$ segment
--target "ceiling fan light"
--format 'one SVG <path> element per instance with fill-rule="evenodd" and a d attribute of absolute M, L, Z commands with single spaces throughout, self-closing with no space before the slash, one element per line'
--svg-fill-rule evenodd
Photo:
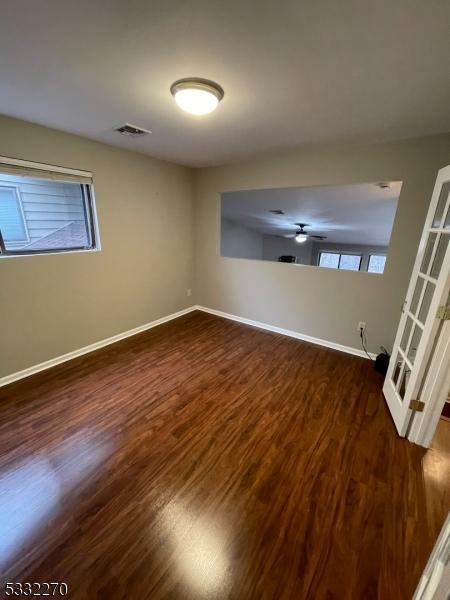
<path fill-rule="evenodd" d="M 176 81 L 171 87 L 170 90 L 177 105 L 185 112 L 198 116 L 209 114 L 215 110 L 225 94 L 223 90 L 217 83 L 205 79 L 195 78 L 187 78 Z"/>
<path fill-rule="evenodd" d="M 308 234 L 304 233 L 299 233 L 295 235 L 295 241 L 298 243 L 305 243 L 308 238 Z"/>

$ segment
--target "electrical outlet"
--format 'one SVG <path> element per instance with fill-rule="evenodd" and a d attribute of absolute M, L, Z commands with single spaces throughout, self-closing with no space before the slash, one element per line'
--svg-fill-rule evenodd
<path fill-rule="evenodd" d="M 186 290 L 186 293 L 189 298 L 192 294 L 192 291 L 190 288 Z"/>
<path fill-rule="evenodd" d="M 360 333 L 361 331 L 365 331 L 366 327 L 366 322 L 361 322 L 363 321 L 359 322 L 357 328 L 357 332 Z"/>

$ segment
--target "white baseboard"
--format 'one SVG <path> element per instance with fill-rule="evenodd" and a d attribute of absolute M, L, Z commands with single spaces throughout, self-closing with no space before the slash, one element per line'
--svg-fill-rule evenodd
<path fill-rule="evenodd" d="M 248 319 L 199 305 L 194 305 L 185 309 L 143 325 L 102 340 L 76 350 L 46 361 L 25 369 L 0 378 L 0 387 L 4 386 L 60 364 L 137 334 L 196 310 L 198 310 L 248 325 L 284 335 L 322 346 L 365 358 L 367 357 L 364 351 L 357 348 L 342 345 L 337 343 L 306 335 L 292 330 L 288 330 L 265 323 Z M 369 353 L 372 359 L 376 358 L 374 354 Z"/>
<path fill-rule="evenodd" d="M 270 331 L 322 346 L 344 352 L 364 358 L 368 358 L 364 351 L 364 350 L 339 344 L 334 342 L 314 337 L 291 330 L 285 329 L 257 321 L 241 317 L 206 307 L 197 305 L 195 309 L 238 322 Z M 375 359 L 376 355 L 369 352 L 370 358 Z"/>
<path fill-rule="evenodd" d="M 192 306 L 148 323 L 99 341 L 89 345 L 22 370 L 0 378 L 0 387 L 11 383 L 70 360 L 137 334 L 184 315 L 197 309 L 197 306 Z"/>

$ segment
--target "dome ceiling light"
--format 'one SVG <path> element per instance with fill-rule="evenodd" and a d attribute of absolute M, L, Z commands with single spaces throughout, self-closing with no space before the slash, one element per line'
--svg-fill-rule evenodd
<path fill-rule="evenodd" d="M 295 238 L 294 238 L 297 243 L 302 243 L 306 242 L 308 238 L 308 234 L 307 234 L 303 232 L 300 232 L 296 234 Z"/>
<path fill-rule="evenodd" d="M 170 90 L 178 106 L 185 112 L 198 116 L 209 114 L 215 110 L 225 94 L 221 86 L 214 82 L 206 79 L 196 78 L 187 78 L 178 80 L 172 84 Z"/>

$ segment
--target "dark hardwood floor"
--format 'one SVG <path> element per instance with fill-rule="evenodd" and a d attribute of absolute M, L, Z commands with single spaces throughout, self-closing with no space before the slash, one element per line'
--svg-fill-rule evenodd
<path fill-rule="evenodd" d="M 444 444 L 428 452 L 397 437 L 381 393 L 382 380 L 366 360 L 196 312 L 45 372 L 0 389 L 0 540 L 1 588 L 7 581 L 68 582 L 70 599 L 304 599 L 410 599 L 449 506 L 449 448 Z"/>

